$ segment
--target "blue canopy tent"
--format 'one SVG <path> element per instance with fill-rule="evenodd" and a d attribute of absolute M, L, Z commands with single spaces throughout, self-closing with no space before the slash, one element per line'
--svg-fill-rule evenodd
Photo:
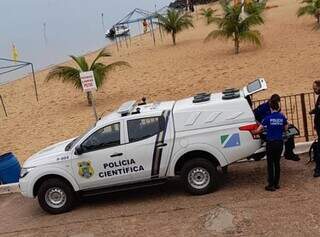
<path fill-rule="evenodd" d="M 36 100 L 39 101 L 38 98 L 38 93 L 37 86 L 36 82 L 35 77 L 34 67 L 32 63 L 24 61 L 14 60 L 9 59 L 5 58 L 0 58 L 0 62 L 3 63 L 4 63 L 4 65 L 0 65 L 0 76 L 3 75 L 13 72 L 26 67 L 30 67 L 32 75 L 34 87 Z M 2 105 L 6 117 L 8 116 L 4 103 L 2 96 L 0 94 L 0 101 Z M 10 82 L 14 80 L 6 81 L 1 81 L 0 79 L 0 85 L 2 85 Z"/>
<path fill-rule="evenodd" d="M 151 29 L 150 33 L 151 33 L 154 44 L 155 45 L 156 43 L 154 31 L 154 19 L 156 19 L 158 18 L 158 14 L 165 14 L 165 13 L 168 8 L 169 7 L 164 7 L 160 9 L 159 10 L 159 11 L 152 12 L 145 10 L 137 8 L 136 8 L 116 23 L 113 27 L 115 27 L 123 25 L 128 25 L 130 24 L 142 22 L 144 20 L 145 20 L 149 21 Z M 162 33 L 160 28 L 161 39 L 162 37 Z"/>

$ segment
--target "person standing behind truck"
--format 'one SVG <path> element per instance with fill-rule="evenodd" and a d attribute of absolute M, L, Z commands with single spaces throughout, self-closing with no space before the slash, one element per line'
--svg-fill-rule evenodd
<path fill-rule="evenodd" d="M 313 84 L 313 89 L 315 94 L 318 95 L 317 102 L 316 100 L 315 108 L 312 110 L 311 110 L 309 114 L 314 115 L 314 127 L 317 133 L 318 141 L 316 146 L 315 159 L 316 166 L 314 172 L 314 177 L 320 177 L 320 145 L 319 141 L 320 131 L 320 90 L 320 80 L 316 80 Z"/>
<path fill-rule="evenodd" d="M 264 129 L 266 132 L 266 140 L 267 144 L 266 145 L 268 177 L 268 185 L 264 188 L 268 191 L 274 191 L 280 188 L 279 184 L 280 178 L 280 160 L 283 148 L 283 133 L 288 129 L 287 118 L 280 112 L 280 107 L 279 103 L 275 100 L 271 100 L 269 103 L 271 111 L 271 114 L 265 117 L 260 125 L 254 133 L 257 134 L 261 133 Z"/>
<path fill-rule="evenodd" d="M 148 24 L 146 19 L 144 19 L 143 22 L 143 26 L 144 34 L 146 34 L 148 30 Z"/>
<path fill-rule="evenodd" d="M 266 102 L 260 105 L 253 111 L 256 119 L 259 123 L 261 123 L 265 117 L 271 114 L 271 112 L 270 105 L 271 101 L 276 101 L 279 105 L 280 103 L 280 96 L 277 94 L 273 94 L 270 99 Z M 284 155 L 285 159 L 295 161 L 299 161 L 300 159 L 298 155 L 294 154 L 293 150 L 295 147 L 294 137 L 289 137 L 285 143 L 285 150 Z"/>

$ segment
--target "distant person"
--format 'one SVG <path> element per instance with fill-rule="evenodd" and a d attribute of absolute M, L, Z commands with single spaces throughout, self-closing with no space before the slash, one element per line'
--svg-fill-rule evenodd
<path fill-rule="evenodd" d="M 318 141 L 316 144 L 315 159 L 316 166 L 314 172 L 314 177 L 320 177 L 320 144 L 319 140 L 320 134 L 320 93 L 320 80 L 316 80 L 313 84 L 313 89 L 315 94 L 318 95 L 317 102 L 316 100 L 315 107 L 311 112 L 309 113 L 314 115 L 314 127 L 317 133 L 317 137 Z"/>
<path fill-rule="evenodd" d="M 255 132 L 256 134 L 261 133 L 264 129 L 266 132 L 266 143 L 267 141 L 266 148 L 267 158 L 268 180 L 268 185 L 264 188 L 268 191 L 274 191 L 280 188 L 279 184 L 280 178 L 280 160 L 283 148 L 283 134 L 288 128 L 287 120 L 285 116 L 280 112 L 280 103 L 276 100 L 270 100 L 269 104 L 271 111 L 270 115 L 268 115 L 263 119 L 261 124 Z"/>
<path fill-rule="evenodd" d="M 143 28 L 144 34 L 146 34 L 148 30 L 148 24 L 146 19 L 144 19 L 142 25 L 143 23 Z"/>
<path fill-rule="evenodd" d="M 270 105 L 272 101 L 275 101 L 280 104 L 280 96 L 277 94 L 273 94 L 270 99 L 266 102 L 260 105 L 255 109 L 254 108 L 254 113 L 256 120 L 260 123 L 262 122 L 265 117 L 271 114 L 271 110 Z M 285 151 L 284 153 L 285 159 L 295 161 L 299 161 L 300 159 L 298 155 L 294 154 L 293 150 L 295 147 L 294 137 L 289 137 L 285 143 Z"/>

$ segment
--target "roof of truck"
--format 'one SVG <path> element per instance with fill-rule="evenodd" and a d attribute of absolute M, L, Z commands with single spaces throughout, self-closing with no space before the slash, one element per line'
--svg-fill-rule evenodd
<path fill-rule="evenodd" d="M 160 113 L 165 110 L 172 110 L 175 101 L 167 101 L 163 102 L 156 102 L 143 105 L 135 105 L 132 112 L 124 116 L 119 112 L 115 111 L 101 118 L 97 123 L 97 125 L 100 125 L 107 124 L 114 121 L 118 121 L 123 117 L 127 118 L 125 119 L 131 118 L 135 118 L 135 117 L 143 115 L 148 116 L 158 115 Z M 136 109 L 140 109 L 140 113 L 133 114 L 131 113 L 137 111 L 138 110 Z"/>

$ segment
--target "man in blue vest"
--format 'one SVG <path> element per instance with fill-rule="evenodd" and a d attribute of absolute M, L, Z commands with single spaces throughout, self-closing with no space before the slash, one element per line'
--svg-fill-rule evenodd
<path fill-rule="evenodd" d="M 281 155 L 283 148 L 283 134 L 288 128 L 287 120 L 285 116 L 280 112 L 280 108 L 279 103 L 275 100 L 270 100 L 269 105 L 271 109 L 271 113 L 265 117 L 255 133 L 258 134 L 264 130 L 266 131 L 266 149 L 267 157 L 268 179 L 268 185 L 264 188 L 268 191 L 274 191 L 280 188 L 279 184 L 280 178 L 280 161 Z"/>
<path fill-rule="evenodd" d="M 273 94 L 270 99 L 266 102 L 260 105 L 253 111 L 256 119 L 259 123 L 262 123 L 263 119 L 270 115 L 271 114 L 271 110 L 270 105 L 273 101 L 277 103 L 280 103 L 280 96 L 277 94 Z M 295 148 L 294 137 L 290 137 L 285 143 L 285 151 L 284 153 L 285 159 L 295 161 L 299 161 L 300 159 L 298 155 L 294 154 L 293 149 Z"/>

